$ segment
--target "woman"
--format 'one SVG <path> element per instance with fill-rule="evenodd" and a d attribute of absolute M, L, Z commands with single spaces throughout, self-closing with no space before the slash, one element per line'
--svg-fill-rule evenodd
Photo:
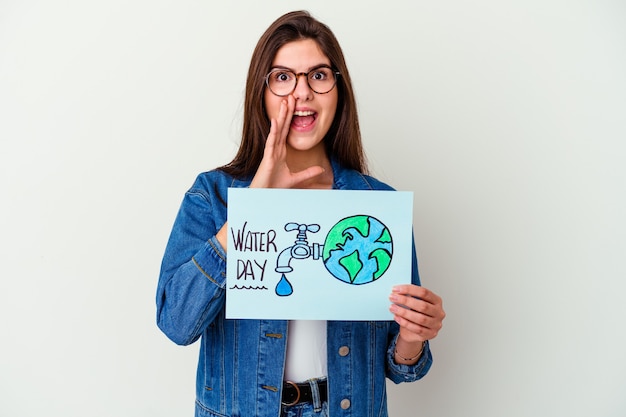
<path fill-rule="evenodd" d="M 191 344 L 201 337 L 196 396 L 196 416 L 324 416 L 328 415 L 387 416 L 385 376 L 397 383 L 417 380 L 426 374 L 432 362 L 428 341 L 437 335 L 445 315 L 440 297 L 420 286 L 415 255 L 413 261 L 412 284 L 395 287 L 389 297 L 395 322 L 290 321 L 270 320 L 226 320 L 224 312 L 226 273 L 227 223 L 227 187 L 242 187 L 392 190 L 389 186 L 367 175 L 354 98 L 349 75 L 339 44 L 330 29 L 304 12 L 291 12 L 276 20 L 261 37 L 253 54 L 247 78 L 242 141 L 238 153 L 230 164 L 199 176 L 184 198 L 165 252 L 157 292 L 157 324 L 171 340 L 182 345 Z"/>

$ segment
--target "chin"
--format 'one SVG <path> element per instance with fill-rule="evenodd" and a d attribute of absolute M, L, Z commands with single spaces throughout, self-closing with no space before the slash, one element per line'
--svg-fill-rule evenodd
<path fill-rule="evenodd" d="M 313 150 L 319 148 L 323 148 L 323 138 L 317 138 L 305 137 L 307 138 L 299 137 L 291 137 L 291 134 L 287 142 L 289 146 L 293 149 L 297 151 L 308 151 Z"/>

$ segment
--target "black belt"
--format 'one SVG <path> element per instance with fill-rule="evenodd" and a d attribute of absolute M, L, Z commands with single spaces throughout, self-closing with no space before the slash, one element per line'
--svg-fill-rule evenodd
<path fill-rule="evenodd" d="M 313 402 L 313 397 L 311 387 L 308 382 L 296 383 L 289 381 L 283 382 L 282 399 L 281 401 L 283 405 L 290 406 L 306 402 Z M 320 403 L 327 400 L 327 380 L 316 382 L 319 390 Z"/>

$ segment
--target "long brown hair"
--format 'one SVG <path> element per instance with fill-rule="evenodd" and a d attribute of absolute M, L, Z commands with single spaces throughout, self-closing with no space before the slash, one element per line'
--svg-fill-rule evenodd
<path fill-rule="evenodd" d="M 324 139 L 325 148 L 328 156 L 335 159 L 344 167 L 367 173 L 366 161 L 362 145 L 355 100 L 350 77 L 340 45 L 329 27 L 315 19 L 307 11 L 294 11 L 281 16 L 266 30 L 259 40 L 253 53 L 247 77 L 244 107 L 244 116 L 242 138 L 238 152 L 232 161 L 220 169 L 237 178 L 253 177 L 262 159 L 266 139 L 270 129 L 270 121 L 266 113 L 264 104 L 265 76 L 270 70 L 277 51 L 284 45 L 297 40 L 310 39 L 316 41 L 322 51 L 329 59 L 333 68 L 340 72 L 337 82 L 338 94 L 338 102 L 335 117 Z"/>

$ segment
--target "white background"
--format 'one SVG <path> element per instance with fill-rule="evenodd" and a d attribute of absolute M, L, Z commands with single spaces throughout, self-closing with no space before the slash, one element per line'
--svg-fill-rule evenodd
<path fill-rule="evenodd" d="M 344 49 L 357 93 L 364 139 L 374 175 L 402 190 L 415 191 L 414 225 L 423 283 L 443 296 L 448 316 L 441 334 L 432 344 L 436 363 L 423 381 L 388 388 L 392 416 L 490 417 L 619 416 L 626 414 L 625 304 L 626 204 L 626 5 L 622 0 L 338 1 L 153 1 L 1 0 L 0 13 L 0 416 L 191 416 L 193 410 L 197 346 L 177 347 L 156 328 L 154 295 L 162 253 L 182 196 L 198 173 L 230 161 L 236 149 L 241 126 L 244 80 L 252 50 L 263 30 L 283 12 L 306 7 L 333 29 Z"/>

